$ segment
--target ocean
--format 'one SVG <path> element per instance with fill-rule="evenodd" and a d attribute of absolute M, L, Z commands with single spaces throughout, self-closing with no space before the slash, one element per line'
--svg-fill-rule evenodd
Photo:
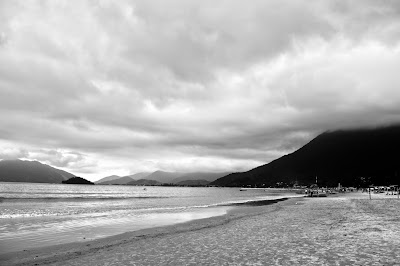
<path fill-rule="evenodd" d="M 196 187 L 146 187 L 103 185 L 78 185 L 56 184 L 0 182 L 0 254 L 28 249 L 35 247 L 41 247 L 67 243 L 87 241 L 131 231 L 186 222 L 191 220 L 223 215 L 239 203 L 278 199 L 299 196 L 287 190 L 271 189 L 249 189 L 242 191 L 238 188 Z"/>

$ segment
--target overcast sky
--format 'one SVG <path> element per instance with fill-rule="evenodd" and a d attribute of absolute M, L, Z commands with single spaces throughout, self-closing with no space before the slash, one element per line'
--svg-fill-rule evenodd
<path fill-rule="evenodd" d="M 299 148 L 321 132 L 342 128 L 372 126 L 400 122 L 400 1 L 339 0 L 335 1 L 290 0 L 262 1 L 216 0 L 70 1 L 55 1 L 1 0 L 0 5 L 0 159 L 20 158 L 40 161 L 92 180 L 113 174 L 125 175 L 145 171 L 243 171 L 261 165 Z"/>

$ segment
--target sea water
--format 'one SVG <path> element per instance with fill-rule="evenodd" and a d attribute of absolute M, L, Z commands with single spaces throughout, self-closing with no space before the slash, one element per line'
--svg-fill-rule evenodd
<path fill-rule="evenodd" d="M 224 215 L 234 204 L 252 201 L 269 200 L 297 196 L 287 190 L 265 189 L 249 189 L 242 191 L 236 188 L 198 187 L 159 187 L 155 186 L 147 187 L 104 185 L 82 185 L 0 182 L 0 254 L 27 249 L 66 243 L 86 241 L 137 230 L 185 222 L 192 220 Z"/>

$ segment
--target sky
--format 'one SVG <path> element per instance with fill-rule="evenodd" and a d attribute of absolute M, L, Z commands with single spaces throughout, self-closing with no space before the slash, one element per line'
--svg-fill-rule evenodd
<path fill-rule="evenodd" d="M 0 5 L 0 159 L 17 159 L 36 160 L 93 181 L 112 174 L 123 175 L 155 170 L 192 172 L 199 171 L 222 172 L 246 171 L 297 150 L 323 131 L 351 128 L 379 126 L 400 123 L 400 1 L 344 0 L 337 1 L 303 0 L 256 0 L 250 1 L 228 0 L 137 0 L 88 0 L 76 1 L 50 0 L 1 0 Z"/>

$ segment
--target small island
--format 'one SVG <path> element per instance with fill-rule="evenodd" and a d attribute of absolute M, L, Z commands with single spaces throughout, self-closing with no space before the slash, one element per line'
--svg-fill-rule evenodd
<path fill-rule="evenodd" d="M 73 177 L 65 181 L 62 181 L 63 184 L 79 184 L 94 185 L 94 183 L 83 178 L 79 177 Z"/>

